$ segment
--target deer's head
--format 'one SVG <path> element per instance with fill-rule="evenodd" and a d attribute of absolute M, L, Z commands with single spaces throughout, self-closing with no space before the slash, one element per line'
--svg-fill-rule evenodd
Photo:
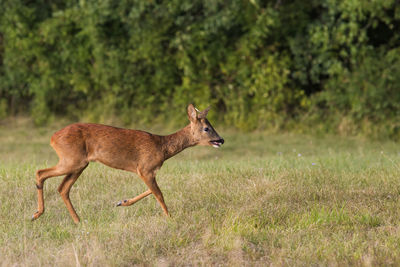
<path fill-rule="evenodd" d="M 202 111 L 197 110 L 192 104 L 189 104 L 187 110 L 188 116 L 191 123 L 191 130 L 192 136 L 196 143 L 200 145 L 205 145 L 205 146 L 209 145 L 218 148 L 224 143 L 224 139 L 219 136 L 206 117 L 210 107 L 209 107 Z"/>

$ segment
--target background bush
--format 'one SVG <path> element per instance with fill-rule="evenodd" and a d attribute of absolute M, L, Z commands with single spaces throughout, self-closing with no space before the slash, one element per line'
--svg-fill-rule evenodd
<path fill-rule="evenodd" d="M 37 124 L 47 123 L 52 117 L 65 116 L 74 120 L 103 121 L 107 118 L 117 117 L 127 124 L 135 122 L 146 123 L 174 118 L 178 124 L 185 120 L 184 107 L 191 101 L 203 108 L 208 104 L 213 105 L 212 119 L 246 130 L 265 128 L 366 135 L 376 137 L 400 138 L 400 6 L 396 0 L 312 0 L 308 1 L 292 0 L 257 1 L 221 0 L 204 1 L 188 0 L 154 1 L 129 0 L 113 1 L 74 0 L 56 1 L 0 0 L 0 118 L 21 113 L 31 115 Z"/>

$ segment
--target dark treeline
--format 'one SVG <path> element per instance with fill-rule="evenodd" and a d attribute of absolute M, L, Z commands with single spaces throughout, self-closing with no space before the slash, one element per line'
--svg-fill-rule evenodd
<path fill-rule="evenodd" d="M 400 3 L 395 0 L 280 0 L 267 1 L 247 0 L 211 0 L 207 1 L 187 0 L 154 1 L 150 0 L 97 0 L 0 0 L 0 117 L 27 113 L 39 124 L 46 123 L 52 117 L 65 116 L 70 118 L 100 121 L 108 117 L 117 117 L 127 124 L 134 122 L 147 123 L 156 119 L 182 121 L 185 117 L 184 110 L 187 103 L 196 103 L 202 108 L 209 104 L 213 106 L 212 119 L 246 130 L 261 128 L 290 129 L 359 134 L 400 139 Z"/>

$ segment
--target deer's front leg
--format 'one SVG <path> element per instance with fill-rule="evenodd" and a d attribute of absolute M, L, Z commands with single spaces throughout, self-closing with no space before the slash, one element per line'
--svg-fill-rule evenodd
<path fill-rule="evenodd" d="M 168 217 L 169 215 L 168 210 L 165 204 L 164 199 L 162 193 L 157 184 L 155 177 L 155 173 L 160 167 L 159 165 L 157 168 L 153 168 L 149 170 L 139 168 L 138 167 L 137 172 L 140 177 L 148 187 L 152 194 L 154 195 L 161 206 L 164 212 Z"/>
<path fill-rule="evenodd" d="M 145 197 L 151 194 L 153 192 L 149 189 L 143 193 L 133 198 L 127 200 L 119 201 L 117 204 L 117 206 L 129 206 L 135 203 Z"/>
<path fill-rule="evenodd" d="M 155 176 L 149 178 L 144 177 L 142 178 L 153 194 L 156 198 L 159 203 L 163 209 L 164 212 L 166 216 L 169 216 L 168 210 L 166 205 L 165 204 L 162 193 L 157 184 L 155 178 Z"/>

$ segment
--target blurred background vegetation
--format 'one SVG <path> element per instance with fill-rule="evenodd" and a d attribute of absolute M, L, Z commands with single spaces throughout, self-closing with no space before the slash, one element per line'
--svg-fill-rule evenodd
<path fill-rule="evenodd" d="M 395 0 L 279 0 L 268 1 L 246 0 L 176 0 L 164 1 L 140 0 L 102 1 L 80 0 L 0 0 L 0 119 L 18 115 L 28 115 L 40 126 L 58 118 L 101 122 L 114 117 L 127 125 L 135 123 L 147 124 L 166 121 L 181 124 L 186 120 L 185 108 L 188 103 L 194 103 L 203 108 L 210 104 L 215 112 L 210 112 L 211 120 L 243 130 L 266 129 L 365 136 L 400 140 L 400 3 Z"/>

